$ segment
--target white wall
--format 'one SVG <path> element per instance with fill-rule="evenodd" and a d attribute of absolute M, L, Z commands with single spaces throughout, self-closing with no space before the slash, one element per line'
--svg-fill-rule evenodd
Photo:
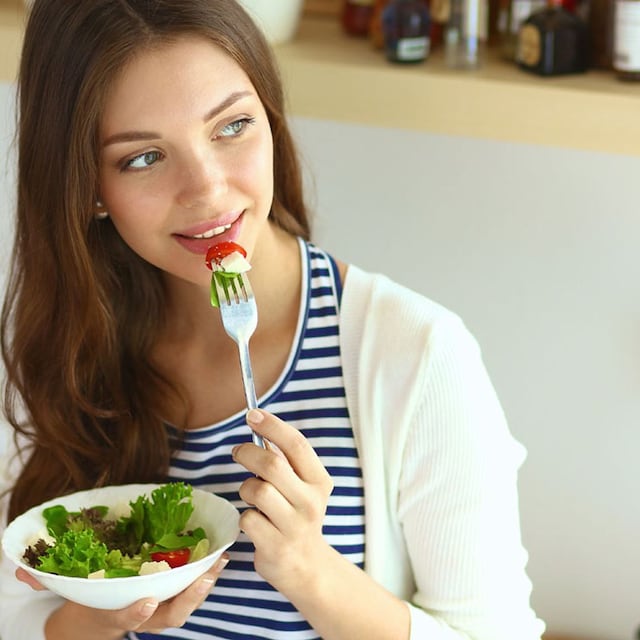
<path fill-rule="evenodd" d="M 11 247 L 13 210 L 15 202 L 14 186 L 15 182 L 15 158 L 13 142 L 15 127 L 14 107 L 15 99 L 15 91 L 11 86 L 5 83 L 0 83 L 0 286 L 4 283 L 6 263 Z"/>
<path fill-rule="evenodd" d="M 534 582 L 534 605 L 551 628 L 600 640 L 630 640 L 640 621 L 640 471 L 640 264 L 639 157 L 626 157 L 449 137 L 301 119 L 294 120 L 308 167 L 315 177 L 317 242 L 341 258 L 389 275 L 457 311 L 477 337 L 515 435 L 528 447 L 529 456 L 520 476 L 523 536 L 530 553 L 529 573 Z"/>
<path fill-rule="evenodd" d="M 14 119 L 14 107 L 15 95 L 14 91 L 9 85 L 0 83 L 0 300 L 4 292 L 6 276 L 12 241 L 12 224 L 15 201 L 14 189 L 15 185 L 15 156 L 13 146 L 13 136 L 15 128 Z M 5 489 L 9 481 L 6 466 L 3 462 L 2 455 L 8 444 L 11 433 L 6 429 L 0 427 L 0 491 Z M 0 504 L 0 522 L 5 522 L 6 500 Z M 5 425 L 1 420 L 0 424 Z"/>

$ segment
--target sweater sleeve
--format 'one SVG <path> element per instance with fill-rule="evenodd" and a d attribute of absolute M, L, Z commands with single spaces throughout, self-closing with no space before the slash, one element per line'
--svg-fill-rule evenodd
<path fill-rule="evenodd" d="M 61 605 L 63 599 L 48 591 L 34 591 L 29 587 L 16 579 L 14 574 L 16 567 L 7 558 L 3 557 L 0 563 L 0 639 L 5 640 L 45 640 L 44 628 L 46 621 L 53 611 Z"/>
<path fill-rule="evenodd" d="M 62 599 L 49 591 L 33 591 L 30 587 L 16 579 L 15 574 L 16 566 L 0 551 L 0 640 L 45 640 L 44 627 L 49 615 L 62 604 Z M 0 536 L 4 532 L 7 518 L 8 491 L 12 485 L 20 464 L 11 436 L 11 431 L 6 423 L 0 422 L 0 497 Z"/>
<path fill-rule="evenodd" d="M 406 602 L 411 614 L 411 640 L 540 640 L 544 625 L 530 606 L 531 584 L 526 572 L 527 555 L 521 543 L 516 475 L 525 457 L 525 449 L 511 436 L 499 402 L 481 358 L 478 345 L 459 317 L 432 301 L 381 276 L 350 266 L 343 293 L 341 333 L 345 387 L 359 451 L 365 486 L 366 541 L 365 570 L 375 580 Z"/>
<path fill-rule="evenodd" d="M 521 543 L 517 489 L 517 473 L 526 451 L 510 434 L 499 402 L 484 366 L 475 340 L 456 316 L 449 314 L 434 323 L 429 338 L 422 386 L 423 393 L 412 420 L 403 449 L 397 508 L 414 577 L 415 591 L 411 600 L 412 640 L 444 640 L 464 638 L 475 640 L 539 640 L 545 627 L 530 607 L 531 584 L 525 572 L 527 554 Z"/>

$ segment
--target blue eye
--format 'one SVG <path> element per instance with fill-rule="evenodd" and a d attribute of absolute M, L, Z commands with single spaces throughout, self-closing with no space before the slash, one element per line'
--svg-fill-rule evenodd
<path fill-rule="evenodd" d="M 239 119 L 228 124 L 222 128 L 219 135 L 222 137 L 232 137 L 240 135 L 246 128 L 247 126 L 252 124 L 255 122 L 255 118 L 250 118 L 248 117 Z"/>
<path fill-rule="evenodd" d="M 150 166 L 156 163 L 160 158 L 161 154 L 157 151 L 150 151 L 133 158 L 126 163 L 125 168 L 140 169 L 148 168 Z"/>

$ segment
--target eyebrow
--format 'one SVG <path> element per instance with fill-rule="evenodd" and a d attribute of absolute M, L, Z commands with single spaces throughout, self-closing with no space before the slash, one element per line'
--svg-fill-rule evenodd
<path fill-rule="evenodd" d="M 103 147 L 119 143 L 136 141 L 157 139 L 161 137 L 159 133 L 148 131 L 124 131 L 110 136 L 103 141 Z M 217 105 L 207 112 L 203 118 L 205 124 L 209 122 L 218 115 L 223 112 L 242 98 L 252 95 L 249 90 L 234 92 Z"/>

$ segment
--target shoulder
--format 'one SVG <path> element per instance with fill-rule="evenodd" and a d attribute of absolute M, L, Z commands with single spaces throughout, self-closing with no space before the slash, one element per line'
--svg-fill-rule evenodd
<path fill-rule="evenodd" d="M 442 305 L 381 275 L 368 273 L 350 265 L 345 282 L 340 313 L 340 335 L 346 386 L 352 398 L 358 396 L 362 399 L 382 395 L 395 399 L 402 399 L 402 406 L 410 415 L 430 388 L 451 389 L 461 393 L 482 374 L 483 367 L 481 353 L 476 341 L 459 316 Z"/>
<path fill-rule="evenodd" d="M 355 266 L 349 266 L 344 283 L 341 311 L 341 317 L 344 331 L 354 339 L 369 341 L 383 338 L 387 345 L 410 346 L 412 350 L 423 350 L 433 346 L 433 341 L 442 342 L 475 341 L 461 319 L 457 314 L 435 301 L 390 279 L 385 275 L 367 272 Z"/>

